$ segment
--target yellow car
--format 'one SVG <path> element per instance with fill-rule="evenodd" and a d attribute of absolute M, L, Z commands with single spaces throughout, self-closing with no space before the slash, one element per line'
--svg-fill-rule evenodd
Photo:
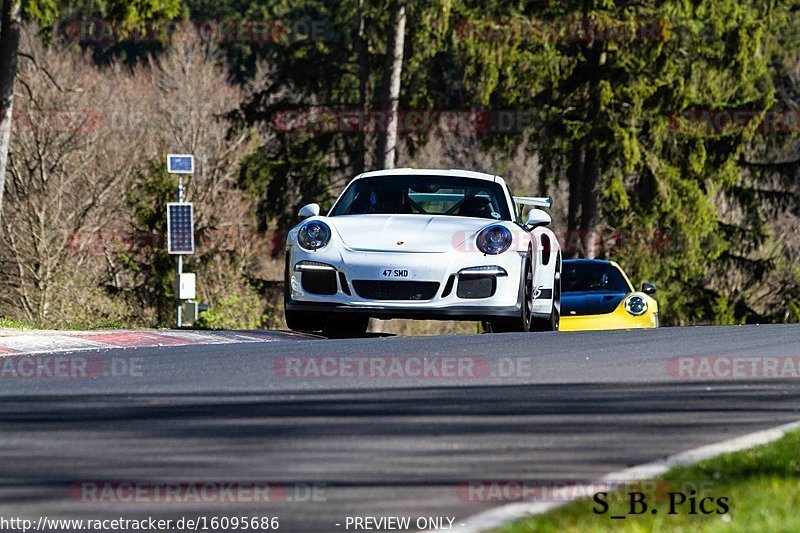
<path fill-rule="evenodd" d="M 654 328 L 659 326 L 657 301 L 651 296 L 656 293 L 656 286 L 650 283 L 643 283 L 641 291 L 635 291 L 628 277 L 616 262 L 600 260 L 577 259 L 575 260 L 564 260 L 561 274 L 562 294 L 560 331 L 569 331 Z"/>

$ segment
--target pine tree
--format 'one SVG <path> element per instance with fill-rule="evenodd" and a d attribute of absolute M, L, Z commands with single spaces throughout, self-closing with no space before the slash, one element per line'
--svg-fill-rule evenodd
<path fill-rule="evenodd" d="M 684 323 L 712 319 L 717 296 L 708 274 L 719 259 L 732 257 L 733 228 L 720 218 L 718 199 L 742 184 L 740 157 L 755 133 L 755 125 L 732 132 L 696 128 L 675 117 L 689 109 L 767 109 L 772 105 L 774 91 L 769 70 L 768 34 L 778 30 L 771 19 L 772 3 L 727 1 L 687 3 L 650 1 L 634 3 L 584 0 L 571 2 L 527 3 L 515 11 L 500 3 L 486 15 L 498 35 L 505 35 L 497 21 L 507 21 L 512 28 L 515 21 L 540 21 L 553 32 L 532 33 L 527 40 L 509 37 L 486 42 L 463 41 L 461 55 L 480 76 L 475 93 L 481 103 L 491 106 L 517 106 L 528 110 L 537 118 L 529 140 L 543 161 L 544 179 L 569 180 L 568 230 L 579 231 L 584 247 L 574 252 L 587 256 L 609 255 L 597 245 L 597 230 L 610 229 L 626 238 L 626 246 L 612 251 L 636 279 L 648 278 L 662 285 L 660 299 L 667 322 Z M 763 238 L 763 220 L 753 218 L 742 228 L 755 245 Z M 669 240 L 665 250 L 662 244 L 664 234 Z"/>

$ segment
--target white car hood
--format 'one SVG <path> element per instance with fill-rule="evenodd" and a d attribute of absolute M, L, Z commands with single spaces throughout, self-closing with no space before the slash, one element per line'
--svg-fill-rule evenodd
<path fill-rule="evenodd" d="M 361 251 L 412 252 L 442 253 L 458 250 L 464 241 L 471 238 L 481 229 L 494 223 L 503 222 L 476 218 L 455 216 L 407 215 L 352 215 L 331 217 L 326 220 L 335 228 L 345 245 L 351 249 Z"/>

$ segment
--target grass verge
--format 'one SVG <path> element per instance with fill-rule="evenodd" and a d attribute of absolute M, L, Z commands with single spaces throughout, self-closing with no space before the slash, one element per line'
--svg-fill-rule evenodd
<path fill-rule="evenodd" d="M 42 329 L 42 326 L 33 323 L 10 319 L 4 317 L 0 317 L 0 328 L 21 329 Z"/>
<path fill-rule="evenodd" d="M 116 320 L 105 319 L 101 318 L 95 321 L 83 322 L 72 322 L 61 324 L 46 325 L 30 322 L 0 317 L 0 328 L 23 330 L 36 330 L 51 329 L 59 331 L 89 331 L 105 329 L 138 329 L 140 326 Z"/>
<path fill-rule="evenodd" d="M 569 532 L 593 532 L 616 531 L 639 532 L 662 531 L 666 532 L 785 531 L 800 531 L 800 430 L 788 433 L 778 441 L 744 451 L 723 455 L 691 466 L 675 468 L 659 479 L 648 482 L 638 482 L 609 491 L 607 496 L 608 510 L 602 514 L 596 513 L 603 507 L 592 499 L 578 501 L 546 514 L 521 521 L 496 530 L 497 533 Z M 634 491 L 644 495 L 648 510 L 640 514 L 631 514 L 630 495 Z M 703 498 L 714 498 L 713 502 L 706 500 L 704 509 L 712 511 L 708 514 L 701 513 L 700 503 Z M 721 514 L 720 498 L 725 498 L 730 511 Z M 679 504 L 680 497 L 676 493 L 684 493 L 685 501 Z M 610 516 L 625 516 L 625 519 L 611 519 Z M 691 514 L 693 500 L 696 514 Z M 670 514 L 671 507 L 675 514 Z"/>

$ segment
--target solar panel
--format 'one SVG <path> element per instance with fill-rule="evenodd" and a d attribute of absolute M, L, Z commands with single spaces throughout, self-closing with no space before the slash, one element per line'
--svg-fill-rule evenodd
<path fill-rule="evenodd" d="M 175 174 L 193 174 L 194 159 L 192 155 L 169 154 L 167 159 L 168 173 Z"/>
<path fill-rule="evenodd" d="M 167 230 L 168 252 L 171 254 L 193 254 L 195 250 L 194 234 L 193 203 L 167 203 Z"/>

